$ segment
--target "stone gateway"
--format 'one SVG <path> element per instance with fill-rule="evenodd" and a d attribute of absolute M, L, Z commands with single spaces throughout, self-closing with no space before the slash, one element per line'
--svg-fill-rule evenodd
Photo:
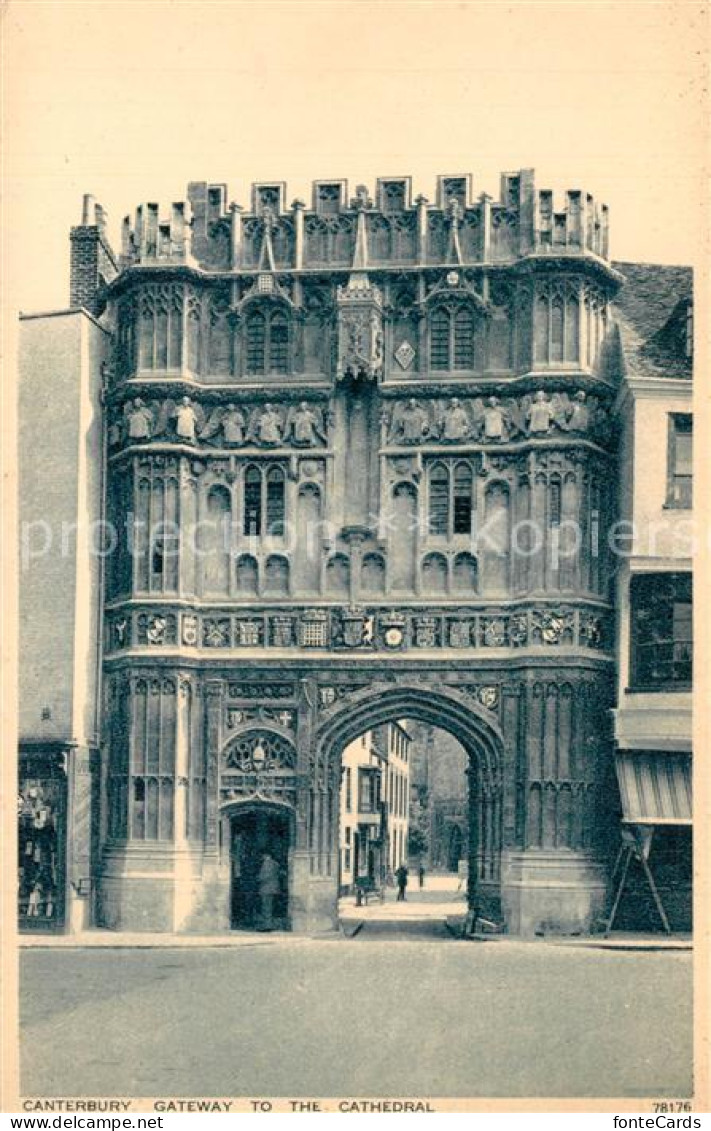
<path fill-rule="evenodd" d="M 89 815 L 74 829 L 84 856 L 67 880 L 87 872 L 94 923 L 123 931 L 224 931 L 269 917 L 284 928 L 306 932 L 337 923 L 339 793 L 342 749 L 366 729 L 406 717 L 449 730 L 468 754 L 468 901 L 503 922 L 509 933 L 587 932 L 604 909 L 614 682 L 613 579 L 607 535 L 615 516 L 616 451 L 611 409 L 620 379 L 619 346 L 610 306 L 623 279 L 608 259 L 607 210 L 582 191 L 569 191 L 560 209 L 526 170 L 502 176 L 500 198 L 473 197 L 468 176 L 440 177 L 435 201 L 412 197 L 409 177 L 385 179 L 349 200 L 344 182 L 315 182 L 312 203 L 287 202 L 283 183 L 254 184 L 250 209 L 227 205 L 225 186 L 195 182 L 165 218 L 149 203 L 124 223 L 120 257 L 109 249 L 100 212 L 73 230 L 73 304 L 84 306 L 104 327 L 103 398 L 105 513 L 117 542 L 105 559 L 100 601 L 103 624 L 98 733 L 70 787 L 69 807 Z M 269 851 L 269 877 L 259 863 Z"/>

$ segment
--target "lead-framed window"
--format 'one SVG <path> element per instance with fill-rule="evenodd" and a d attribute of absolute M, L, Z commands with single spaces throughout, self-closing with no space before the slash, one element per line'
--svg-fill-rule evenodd
<path fill-rule="evenodd" d="M 459 305 L 453 309 L 443 306 L 436 306 L 430 314 L 429 325 L 429 353 L 430 369 L 437 371 L 456 369 L 468 370 L 474 367 L 474 347 L 475 325 L 474 313 L 469 305 Z"/>
<path fill-rule="evenodd" d="M 280 464 L 270 463 L 263 464 L 251 463 L 244 469 L 243 484 L 243 533 L 247 536 L 282 538 L 285 534 L 286 514 L 286 472 Z"/>
<path fill-rule="evenodd" d="M 248 375 L 283 375 L 289 373 L 290 349 L 290 329 L 288 316 L 283 310 L 253 309 L 245 317 L 245 370 Z"/>
<path fill-rule="evenodd" d="M 449 539 L 457 535 L 472 535 L 474 523 L 475 501 L 474 495 L 475 479 L 471 464 L 465 460 L 435 460 L 428 469 L 428 532 L 431 537 Z"/>

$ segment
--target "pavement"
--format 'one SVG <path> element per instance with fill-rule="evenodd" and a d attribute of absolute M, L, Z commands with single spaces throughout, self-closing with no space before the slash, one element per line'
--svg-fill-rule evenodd
<path fill-rule="evenodd" d="M 226 948 L 189 945 L 148 948 L 25 948 L 21 953 L 22 1093 L 34 1096 L 298 1097 L 349 1096 L 381 1097 L 656 1096 L 689 1097 L 692 1089 L 692 955 L 679 951 L 640 953 L 508 940 L 480 946 L 440 934 L 442 920 L 372 921 L 353 942 L 270 936 Z"/>
<path fill-rule="evenodd" d="M 250 932 L 238 931 L 205 935 L 115 931 L 95 929 L 76 934 L 23 933 L 18 940 L 23 949 L 65 949 L 88 948 L 132 949 L 233 948 L 275 945 L 286 942 L 290 945 L 307 944 L 315 938 L 332 942 L 355 939 L 361 942 L 389 938 L 405 941 L 419 941 L 424 938 L 450 940 L 461 939 L 466 913 L 466 898 L 462 882 L 454 875 L 427 876 L 425 888 L 409 887 L 405 901 L 397 901 L 395 891 L 387 888 L 384 902 L 371 899 L 367 905 L 357 906 L 354 897 L 346 897 L 339 902 L 340 930 L 316 936 L 295 935 L 287 932 Z M 466 941 L 495 942 L 499 945 L 515 944 L 569 946 L 627 950 L 692 950 L 691 934 L 679 934 L 615 932 L 607 939 L 601 935 L 577 936 L 549 936 L 527 940 L 515 939 L 504 934 L 481 932 L 467 937 Z"/>

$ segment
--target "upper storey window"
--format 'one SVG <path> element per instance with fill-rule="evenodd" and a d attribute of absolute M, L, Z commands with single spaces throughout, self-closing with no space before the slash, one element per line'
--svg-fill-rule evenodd
<path fill-rule="evenodd" d="M 139 364 L 141 369 L 178 369 L 182 366 L 183 348 L 183 318 L 184 298 L 182 288 L 171 284 L 161 284 L 144 288 L 140 295 L 139 350 Z"/>
<path fill-rule="evenodd" d="M 535 323 L 535 363 L 546 365 L 553 364 L 580 363 L 580 302 L 575 289 L 571 287 L 544 287 L 536 293 L 534 317 Z"/>
<path fill-rule="evenodd" d="M 430 535 L 450 538 L 454 535 L 470 534 L 473 528 L 474 508 L 474 480 L 472 468 L 468 463 L 461 461 L 452 466 L 451 461 L 437 461 L 430 469 L 428 478 L 429 500 L 428 526 Z"/>
<path fill-rule="evenodd" d="M 635 689 L 656 690 L 690 687 L 692 675 L 692 579 L 690 573 L 656 573 L 638 575 L 632 578 L 630 596 L 631 618 L 631 682 Z"/>
<path fill-rule="evenodd" d="M 668 473 L 666 506 L 685 509 L 691 508 L 692 503 L 693 446 L 692 418 L 691 414 L 669 414 Z"/>
<path fill-rule="evenodd" d="M 248 374 L 258 375 L 271 374 L 286 374 L 289 369 L 289 324 L 286 315 L 281 311 L 255 311 L 248 315 L 246 322 L 246 370 Z"/>
<path fill-rule="evenodd" d="M 438 306 L 432 313 L 430 320 L 430 368 L 434 370 L 471 369 L 474 365 L 474 337 L 475 329 L 473 312 L 465 306 L 453 311 Z"/>

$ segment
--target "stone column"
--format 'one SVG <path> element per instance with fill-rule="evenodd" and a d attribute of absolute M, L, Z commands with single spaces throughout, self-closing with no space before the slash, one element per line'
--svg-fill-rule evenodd
<path fill-rule="evenodd" d="M 79 746 L 67 751 L 67 858 L 66 887 L 66 928 L 68 933 L 78 933 L 91 927 L 92 909 L 91 888 L 97 862 L 93 859 L 96 836 L 99 760 L 98 751 L 89 746 Z"/>
<path fill-rule="evenodd" d="M 416 197 L 417 215 L 417 261 L 418 265 L 424 265 L 427 260 L 427 226 L 428 222 L 427 207 L 427 197 L 420 195 Z"/>
<path fill-rule="evenodd" d="M 233 270 L 237 269 L 241 266 L 242 244 L 242 208 L 239 204 L 232 202 L 229 207 L 231 215 L 231 265 Z"/>
<path fill-rule="evenodd" d="M 491 202 L 492 198 L 486 193 L 482 193 L 479 198 L 481 209 L 482 253 L 482 262 L 489 263 L 491 259 Z"/>
<path fill-rule="evenodd" d="M 294 249 L 294 267 L 298 270 L 303 269 L 304 255 L 304 217 L 305 205 L 303 201 L 297 199 L 292 203 L 294 226 L 294 236 L 295 240 Z"/>
<path fill-rule="evenodd" d="M 479 772 L 479 767 L 475 758 L 470 755 L 470 762 L 466 771 L 468 800 L 468 857 L 467 880 L 467 905 L 470 910 L 476 909 L 477 905 L 479 882 L 479 843 L 480 839 L 479 818 L 479 797 L 480 793 Z"/>
<path fill-rule="evenodd" d="M 221 721 L 223 690 L 223 682 L 219 679 L 207 679 L 204 686 L 205 698 L 205 745 L 206 767 L 205 836 L 205 851 L 207 855 L 217 858 L 218 844 L 219 773 L 219 754 L 221 742 Z"/>

